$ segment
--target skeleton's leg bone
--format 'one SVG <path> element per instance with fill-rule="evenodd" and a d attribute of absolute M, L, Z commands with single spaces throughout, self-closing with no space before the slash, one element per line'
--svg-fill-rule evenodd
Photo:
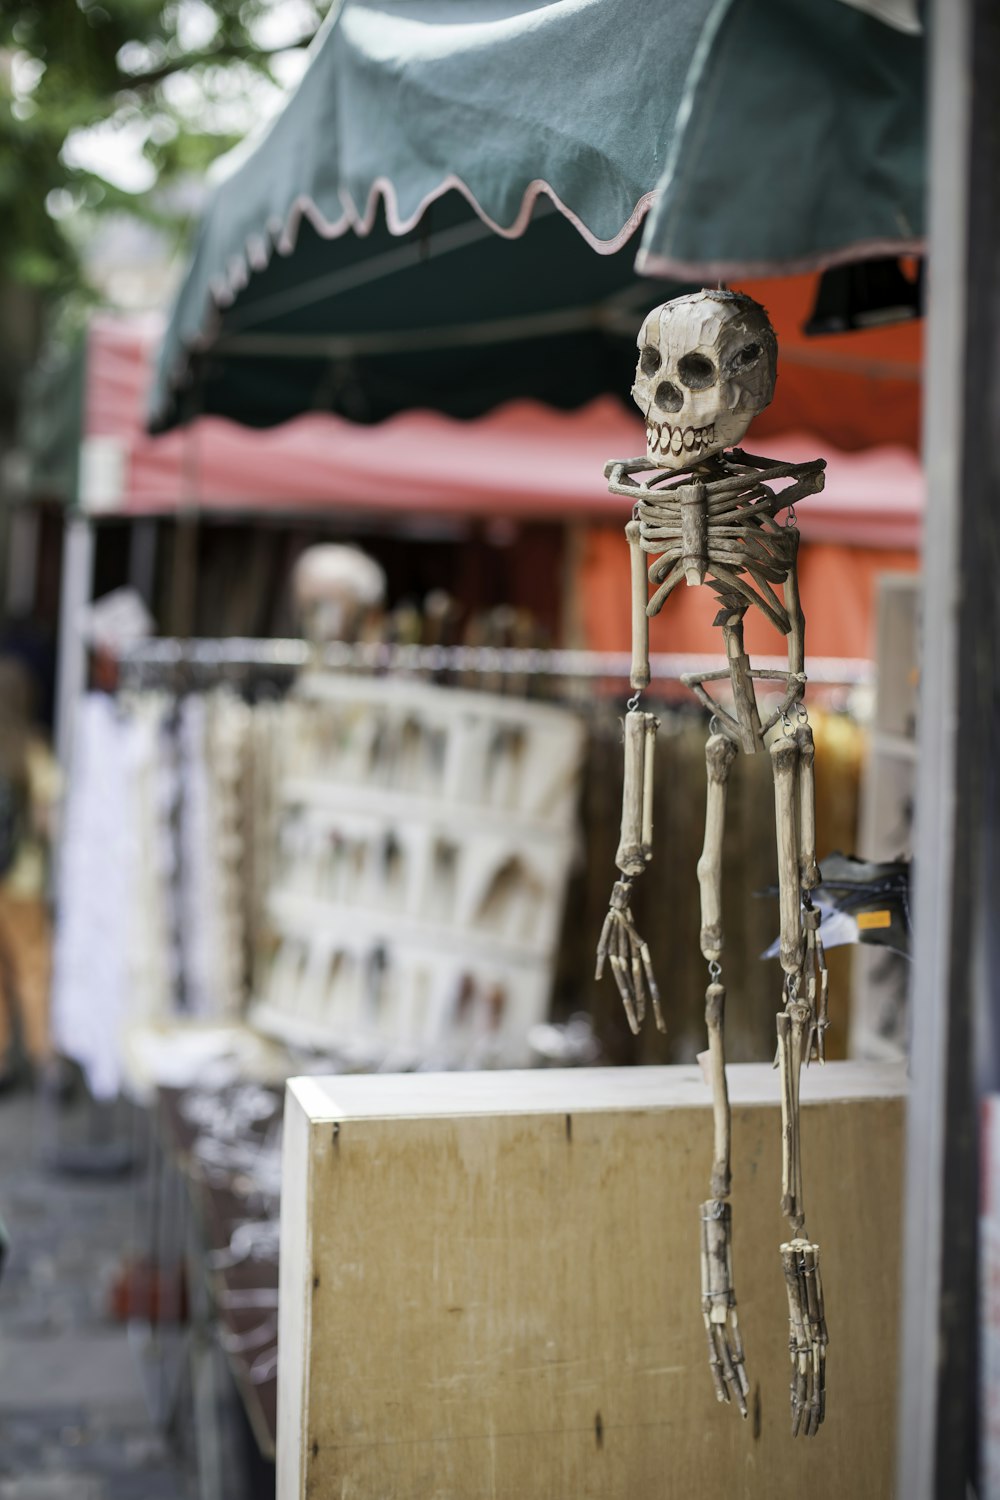
<path fill-rule="evenodd" d="M 701 951 L 708 962 L 718 962 L 723 946 L 721 902 L 722 868 L 721 864 L 728 777 L 737 748 L 732 740 L 721 734 L 712 734 L 706 744 L 707 796 L 704 846 L 697 867 L 701 896 Z"/>
<path fill-rule="evenodd" d="M 815 750 L 812 729 L 807 722 L 800 722 L 794 736 L 799 751 L 798 771 L 799 853 L 800 883 L 802 891 L 813 891 L 819 884 L 821 879 L 816 858 L 815 792 L 815 777 L 814 772 Z"/>
<path fill-rule="evenodd" d="M 650 681 L 649 654 L 649 627 L 646 606 L 648 598 L 648 586 L 645 560 L 640 541 L 640 526 L 638 520 L 632 519 L 625 529 L 630 551 L 632 619 L 632 654 L 630 680 L 632 688 L 638 691 L 644 689 Z"/>
<path fill-rule="evenodd" d="M 651 844 L 644 841 L 644 828 L 652 829 L 652 768 L 657 722 L 655 716 L 639 710 L 632 710 L 626 713 L 621 837 L 616 857 L 617 868 L 627 877 L 635 877 L 643 872 L 652 856 Z M 647 773 L 647 760 L 651 763 Z"/>
<path fill-rule="evenodd" d="M 642 847 L 650 852 L 647 858 L 651 858 L 652 851 L 655 766 L 655 744 L 659 721 L 651 714 L 647 714 L 645 726 L 644 761 L 644 776 L 642 802 Z"/>
<path fill-rule="evenodd" d="M 721 623 L 734 697 L 734 703 L 741 736 L 741 746 L 745 753 L 752 754 L 762 747 L 762 732 L 753 684 L 749 659 L 744 649 L 742 616 L 734 613 Z"/>
<path fill-rule="evenodd" d="M 719 982 L 709 983 L 706 993 L 706 1021 L 709 1043 L 709 1060 L 713 1105 L 714 1135 L 714 1154 L 711 1185 L 712 1196 L 716 1199 L 728 1198 L 731 1185 L 730 1148 L 731 1117 L 725 1068 L 724 1035 L 725 989 Z"/>
<path fill-rule="evenodd" d="M 770 748 L 774 780 L 780 915 L 780 963 L 786 974 L 800 975 L 802 969 L 803 949 L 800 912 L 799 855 L 796 821 L 796 805 L 798 748 L 794 739 L 783 733 L 772 741 Z"/>
<path fill-rule="evenodd" d="M 800 1077 L 804 1046 L 810 1022 L 809 1008 L 805 1002 L 795 999 L 777 1016 L 778 1056 L 781 1090 L 782 1146 L 782 1211 L 789 1219 L 794 1235 L 802 1233 L 804 1218 L 802 1184 L 800 1129 Z"/>
<path fill-rule="evenodd" d="M 825 1032 L 828 1026 L 828 988 L 829 974 L 826 962 L 824 945 L 820 934 L 821 912 L 811 904 L 811 899 L 806 895 L 802 916 L 806 942 L 805 972 L 807 983 L 807 995 L 810 1011 L 810 1030 L 806 1050 L 806 1061 L 814 1058 L 821 1063 L 825 1062 Z"/>
<path fill-rule="evenodd" d="M 702 1310 L 708 1339 L 710 1365 L 718 1399 L 729 1402 L 734 1395 L 743 1415 L 747 1415 L 746 1398 L 749 1390 L 733 1280 L 731 1206 L 727 1201 L 730 1190 L 730 1149 L 731 1119 L 725 1068 L 724 1033 L 725 988 L 713 981 L 706 990 L 706 1008 L 714 1124 L 714 1148 L 711 1184 L 712 1198 L 701 1205 Z"/>

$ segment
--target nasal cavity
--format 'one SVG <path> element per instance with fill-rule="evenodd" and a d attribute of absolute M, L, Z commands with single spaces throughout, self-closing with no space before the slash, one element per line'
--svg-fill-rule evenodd
<path fill-rule="evenodd" d="M 675 385 L 668 381 L 663 381 L 657 385 L 654 398 L 655 403 L 660 409 L 673 413 L 679 411 L 684 403 L 684 397 L 682 391 Z"/>
<path fill-rule="evenodd" d="M 713 362 L 706 356 L 696 353 L 692 353 L 682 357 L 678 364 L 678 374 L 684 385 L 690 390 L 702 390 L 715 384 L 716 372 Z"/>

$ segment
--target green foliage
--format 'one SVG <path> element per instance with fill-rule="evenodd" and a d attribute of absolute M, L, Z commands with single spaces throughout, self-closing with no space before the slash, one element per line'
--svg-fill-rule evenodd
<path fill-rule="evenodd" d="M 280 80 L 280 63 L 311 38 L 327 5 L 321 0 L 159 0 L 0 0 L 0 276 L 56 298 L 80 286 L 79 242 L 93 216 L 123 209 L 162 222 L 183 221 L 170 185 L 203 174 L 211 161 L 243 134 L 253 120 L 255 97 Z M 96 129 L 122 133 L 149 179 L 140 192 L 125 192 L 97 172 L 78 148 L 82 133 Z"/>

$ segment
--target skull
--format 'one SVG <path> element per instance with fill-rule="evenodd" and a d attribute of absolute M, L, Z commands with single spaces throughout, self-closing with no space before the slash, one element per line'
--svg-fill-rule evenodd
<path fill-rule="evenodd" d="M 653 309 L 646 317 L 637 342 L 640 353 L 632 395 L 647 421 L 647 457 L 666 470 L 686 468 L 740 441 L 751 421 L 772 399 L 776 375 L 777 341 L 765 310 L 747 295 L 723 290 L 706 290 L 674 299 Z"/>

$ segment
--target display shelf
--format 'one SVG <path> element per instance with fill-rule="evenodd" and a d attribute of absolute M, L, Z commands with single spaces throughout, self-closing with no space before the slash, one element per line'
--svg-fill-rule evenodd
<path fill-rule="evenodd" d="M 296 805 L 331 814 L 346 813 L 353 818 L 369 818 L 374 831 L 390 826 L 401 817 L 426 824 L 429 828 L 442 834 L 468 830 L 472 820 L 482 832 L 510 833 L 515 829 L 519 838 L 550 846 L 553 839 L 569 842 L 571 836 L 563 819 L 548 821 L 519 815 L 516 808 L 472 802 L 446 801 L 440 796 L 432 796 L 359 781 L 337 781 L 332 778 L 317 775 L 284 777 L 279 790 L 283 806 Z"/>
<path fill-rule="evenodd" d="M 493 934 L 444 924 L 431 923 L 397 911 L 366 908 L 352 902 L 338 902 L 275 889 L 270 895 L 268 905 L 274 923 L 280 930 L 311 938 L 319 931 L 332 952 L 345 948 L 368 950 L 383 944 L 420 953 L 438 954 L 446 948 L 460 958 L 511 965 L 532 965 L 551 956 L 552 943 L 540 950 L 537 944 L 503 939 Z"/>
<path fill-rule="evenodd" d="M 273 952 L 253 1010 L 254 1020 L 267 1034 L 332 1052 L 353 1066 L 361 1057 L 371 1066 L 510 1066 L 528 1061 L 527 1032 L 545 1017 L 569 868 L 574 853 L 576 805 L 584 751 L 582 718 L 565 708 L 504 696 L 405 680 L 309 672 L 297 690 L 295 732 L 284 746 L 275 873 L 267 905 Z"/>

